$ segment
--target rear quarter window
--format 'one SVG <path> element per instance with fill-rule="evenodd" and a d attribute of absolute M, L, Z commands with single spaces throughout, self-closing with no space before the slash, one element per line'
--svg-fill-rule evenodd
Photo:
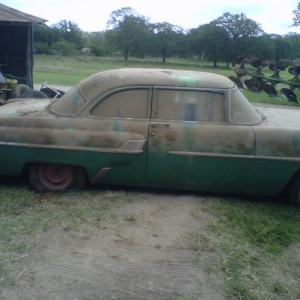
<path fill-rule="evenodd" d="M 231 123 L 250 125 L 252 125 L 257 124 L 261 122 L 261 117 L 257 112 L 252 105 L 242 93 L 239 89 L 236 89 L 232 92 L 231 97 Z"/>

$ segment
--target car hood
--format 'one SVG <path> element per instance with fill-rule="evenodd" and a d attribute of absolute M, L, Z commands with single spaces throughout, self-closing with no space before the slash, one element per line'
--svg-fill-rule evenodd
<path fill-rule="evenodd" d="M 8 103 L 0 107 L 0 118 L 3 117 L 7 117 L 28 116 L 36 116 L 47 107 L 47 106 L 55 101 L 54 99 L 14 99 L 9 101 L 8 102 Z"/>
<path fill-rule="evenodd" d="M 254 107 L 259 110 L 265 118 L 266 122 L 266 125 L 271 127 L 292 128 L 300 128 L 300 109 L 296 108 L 278 108 Z"/>

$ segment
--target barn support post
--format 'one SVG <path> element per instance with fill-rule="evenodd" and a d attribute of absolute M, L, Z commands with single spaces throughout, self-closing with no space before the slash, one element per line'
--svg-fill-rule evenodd
<path fill-rule="evenodd" d="M 33 28 L 32 23 L 29 27 L 28 25 L 27 38 L 27 52 L 26 57 L 27 55 L 26 64 L 27 73 L 26 80 L 26 84 L 31 88 L 33 88 Z"/>

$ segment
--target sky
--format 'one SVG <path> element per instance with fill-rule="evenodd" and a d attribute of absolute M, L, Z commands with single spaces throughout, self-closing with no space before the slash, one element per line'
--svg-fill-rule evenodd
<path fill-rule="evenodd" d="M 221 16 L 226 12 L 234 14 L 244 13 L 248 19 L 249 18 L 261 24 L 262 29 L 267 33 L 282 34 L 286 34 L 289 32 L 295 32 L 300 33 L 300 27 L 291 27 L 293 20 L 293 10 L 297 9 L 298 0 L 287 0 L 283 1 L 267 0 L 253 0 L 249 1 L 245 0 L 187 0 L 182 1 L 170 0 L 109 0 L 105 1 L 89 0 L 0 0 L 0 3 L 32 15 L 48 20 L 47 25 L 55 24 L 61 20 L 66 20 L 71 21 L 77 24 L 81 30 L 90 32 L 95 31 L 102 31 L 106 29 L 106 24 L 110 17 L 112 11 L 125 7 L 130 7 L 140 14 L 149 18 L 152 23 L 161 22 L 166 22 L 180 26 L 186 30 L 205 24 Z"/>

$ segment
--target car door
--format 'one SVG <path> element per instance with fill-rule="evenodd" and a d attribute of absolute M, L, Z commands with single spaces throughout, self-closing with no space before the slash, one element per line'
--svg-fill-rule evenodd
<path fill-rule="evenodd" d="M 153 92 L 153 106 L 149 130 L 147 173 L 147 183 L 153 186 L 202 190 L 207 191 L 230 192 L 246 192 L 253 166 L 254 158 L 255 138 L 251 126 L 229 125 L 227 121 L 227 91 L 217 90 L 204 90 L 175 89 L 156 87 Z"/>
<path fill-rule="evenodd" d="M 112 91 L 107 95 L 101 97 L 97 103 L 89 111 L 89 120 L 84 126 L 90 127 L 88 140 L 85 136 L 86 145 L 81 145 L 95 149 L 89 155 L 85 164 L 90 173 L 90 178 L 95 182 L 126 185 L 141 185 L 145 184 L 145 174 L 147 158 L 147 146 L 151 104 L 152 88 L 139 86 L 140 87 L 132 87 L 122 88 Z M 85 118 L 83 122 L 87 122 Z"/>

